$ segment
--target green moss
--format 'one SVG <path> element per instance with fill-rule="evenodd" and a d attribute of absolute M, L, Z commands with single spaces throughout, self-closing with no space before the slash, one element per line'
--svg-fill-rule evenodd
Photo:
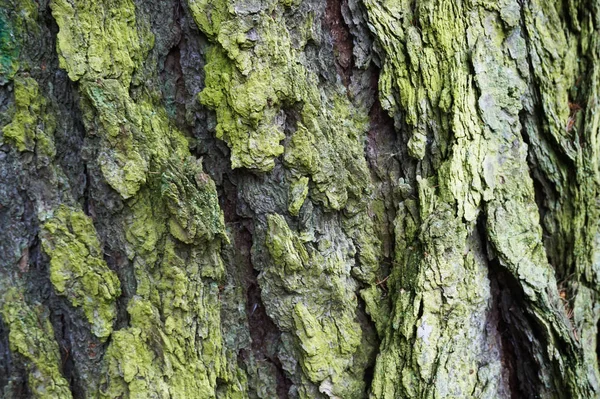
<path fill-rule="evenodd" d="M 35 152 L 47 162 L 55 156 L 56 152 L 53 139 L 56 123 L 53 113 L 49 109 L 48 101 L 41 94 L 37 82 L 32 78 L 23 74 L 15 75 L 14 84 L 15 106 L 15 113 L 11 123 L 7 125 L 3 128 L 3 135 L 5 140 L 12 144 L 20 151 L 26 151 Z"/>
<path fill-rule="evenodd" d="M 135 101 L 129 96 L 129 88 L 135 71 L 143 62 L 155 39 L 145 26 L 137 26 L 134 3 L 129 0 L 120 0 L 109 4 L 80 2 L 71 3 L 63 0 L 56 0 L 51 3 L 53 14 L 60 28 L 57 45 L 61 66 L 67 69 L 72 80 L 81 80 L 81 90 L 83 97 L 81 105 L 87 130 L 95 132 L 100 138 L 98 162 L 107 182 L 126 199 L 135 195 L 148 179 L 148 174 L 160 172 L 166 162 L 174 156 L 182 161 L 189 155 L 187 139 L 170 125 L 166 112 L 151 101 L 149 96 L 143 96 Z"/>
<path fill-rule="evenodd" d="M 217 284 L 202 283 L 200 265 L 207 254 L 187 252 L 187 258 L 181 258 L 182 248 L 174 239 L 167 238 L 150 253 L 141 252 L 134 259 L 135 271 L 139 286 L 137 294 L 129 303 L 130 327 L 114 333 L 106 355 L 108 370 L 104 381 L 107 387 L 102 395 L 107 398 L 127 394 L 131 397 L 142 398 L 154 395 L 178 398 L 212 398 L 216 396 L 217 377 L 225 374 L 220 327 L 220 310 Z M 216 250 L 210 247 L 209 254 Z"/>
<path fill-rule="evenodd" d="M 524 5 L 520 13 L 516 3 L 500 2 L 467 6 L 452 1 L 418 2 L 414 13 L 398 13 L 396 7 L 404 11 L 409 5 L 365 1 L 371 30 L 378 38 L 384 58 L 379 88 L 382 106 L 397 118 L 401 115 L 411 131 L 408 147 L 409 155 L 423 161 L 417 174 L 418 208 L 408 200 L 401 204 L 396 221 L 396 266 L 387 282 L 392 294 L 392 317 L 388 320 L 377 307 L 378 296 L 372 289 L 364 291 L 367 307 L 385 338 L 375 372 L 373 397 L 496 397 L 501 367 L 500 360 L 485 350 L 486 333 L 475 320 L 485 320 L 485 307 L 489 294 L 484 255 L 487 251 L 469 236 L 478 230 L 476 220 L 485 211 L 485 236 L 500 265 L 513 275 L 524 291 L 527 311 L 544 326 L 541 337 L 559 337 L 566 346 L 562 349 L 571 356 L 573 340 L 557 302 L 554 275 L 542 244 L 540 223 L 527 158 L 540 160 L 560 192 L 560 162 L 543 160 L 555 150 L 540 151 L 550 139 L 568 158 L 575 159 L 575 151 L 564 126 L 568 116 L 568 88 L 577 70 L 575 59 L 577 40 L 566 35 L 556 5 L 542 1 Z M 539 88 L 551 139 L 537 138 L 540 123 L 537 113 L 529 132 L 535 157 L 530 153 L 521 136 L 523 115 L 534 114 L 535 107 L 526 86 Z M 556 386 L 551 372 L 540 372 L 541 386 Z M 488 358 L 487 367 L 476 366 L 478 359 Z M 556 350 L 554 338 L 547 338 L 550 351 Z M 577 388 L 573 388 L 572 395 L 590 396 Z M 537 82 L 528 81 L 530 72 L 537 76 Z M 526 36 L 519 25 L 533 30 Z M 532 108 L 523 112 L 523 104 Z M 570 371 L 560 378 L 568 379 Z"/>
<path fill-rule="evenodd" d="M 368 213 L 373 211 L 369 210 L 359 212 L 355 215 L 344 220 L 343 224 L 344 230 L 353 241 L 358 255 L 358 261 L 352 269 L 352 275 L 360 281 L 369 284 L 376 283 L 377 278 L 376 274 L 380 267 L 380 260 L 382 256 L 381 240 L 375 230 L 377 221 Z"/>
<path fill-rule="evenodd" d="M 18 70 L 19 65 L 18 61 L 19 49 L 17 44 L 15 28 L 8 14 L 8 8 L 1 7 L 0 10 L 0 83 L 3 84 L 10 80 Z"/>
<path fill-rule="evenodd" d="M 226 13 L 224 5 L 189 1 L 198 26 L 215 44 L 207 54 L 206 87 L 199 96 L 200 102 L 215 110 L 217 115 L 216 136 L 225 141 L 231 149 L 231 161 L 234 168 L 242 167 L 267 171 L 273 168 L 275 158 L 285 152 L 280 143 L 285 136 L 283 132 L 286 117 L 283 110 L 288 104 L 299 103 L 302 108 L 302 118 L 283 157 L 297 179 L 302 176 L 311 178 L 316 185 L 312 197 L 333 209 L 343 209 L 350 193 L 361 199 L 368 183 L 368 174 L 364 158 L 363 139 L 367 126 L 366 112 L 355 110 L 344 94 L 320 91 L 318 77 L 302 65 L 300 49 L 293 46 L 282 13 L 282 8 L 275 4 L 266 6 L 271 10 L 252 18 Z M 222 10 L 216 18 L 209 12 L 214 9 Z M 300 47 L 306 43 L 300 40 Z M 319 142 L 318 146 L 310 145 Z"/>
<path fill-rule="evenodd" d="M 135 7 L 132 0 L 116 0 L 109 3 L 98 1 L 87 1 L 79 0 L 71 2 L 66 0 L 52 0 L 50 5 L 52 10 L 52 14 L 60 28 L 57 37 L 57 50 L 61 68 L 66 69 L 71 80 L 76 81 L 84 77 L 89 80 L 98 78 L 113 79 L 119 79 L 127 88 L 130 84 L 134 70 L 145 57 L 147 53 L 154 43 L 153 35 L 143 32 L 136 27 Z"/>
<path fill-rule="evenodd" d="M 171 125 L 158 97 L 144 90 L 129 90 L 154 73 L 143 65 L 154 40 L 145 21 L 137 21 L 133 1 L 92 2 L 55 0 L 50 6 L 60 29 L 57 46 L 61 66 L 67 70 L 71 79 L 79 82 L 83 120 L 88 134 L 98 151 L 97 162 L 108 184 L 126 200 L 122 218 L 127 256 L 133 265 L 136 292 L 128 301 L 129 327 L 113 332 L 104 360 L 102 397 L 132 397 L 210 398 L 217 396 L 218 380 L 223 387 L 234 384 L 244 376 L 234 377 L 235 371 L 226 367 L 220 317 L 219 284 L 225 272 L 220 253 L 221 242 L 226 239 L 223 216 L 219 208 L 215 184 L 202 170 L 201 161 L 191 157 L 185 135 Z M 237 390 L 232 386 L 229 391 L 234 398 Z M 209 18 L 218 18 L 216 9 Z"/>
<path fill-rule="evenodd" d="M 216 36 L 219 32 L 221 24 L 229 19 L 231 15 L 228 2 L 224 1 L 196 0 L 188 0 L 188 6 L 189 6 L 195 21 L 202 31 L 212 37 Z"/>
<path fill-rule="evenodd" d="M 41 40 L 41 33 L 39 19 L 39 11 L 40 5 L 36 2 L 32 0 L 2 0 L 0 3 L 0 84 L 4 85 L 12 79 L 19 69 L 22 71 L 29 71 L 39 67 L 39 63 L 34 60 L 38 58 L 34 56 L 35 51 L 32 47 L 32 43 Z"/>
<path fill-rule="evenodd" d="M 46 221 L 41 232 L 43 250 L 50 256 L 50 279 L 58 295 L 66 296 L 73 306 L 82 308 L 94 334 L 101 339 L 106 339 L 111 334 L 116 314 L 116 299 L 121 293 L 119 280 L 116 274 L 108 268 L 103 258 L 103 252 L 99 242 L 91 219 L 82 212 L 61 205 L 54 213 L 53 217 Z"/>
<path fill-rule="evenodd" d="M 104 397 L 112 397 L 127 394 L 131 397 L 168 396 L 176 398 L 213 398 L 217 393 L 217 377 L 230 380 L 233 385 L 237 380 L 225 363 L 221 329 L 218 281 L 224 276 L 224 266 L 219 254 L 221 240 L 225 238 L 223 217 L 218 207 L 214 183 L 202 172 L 201 165 L 191 158 L 184 163 L 175 158 L 169 168 L 161 175 L 157 176 L 137 195 L 129 201 L 131 209 L 124 226 L 128 243 L 128 255 L 133 262 L 137 285 L 136 296 L 129 301 L 130 328 L 115 332 L 107 353 L 107 370 Z M 228 392 L 235 397 L 236 390 L 232 387 Z"/>
<path fill-rule="evenodd" d="M 294 307 L 294 312 L 293 316 L 296 331 L 295 332 L 299 339 L 301 348 L 304 358 L 301 364 L 306 374 L 313 382 L 318 383 L 324 380 L 329 376 L 331 367 L 329 363 L 332 358 L 330 351 L 330 347 L 326 332 L 316 319 L 301 302 Z"/>
<path fill-rule="evenodd" d="M 404 204 L 396 218 L 396 261 L 400 267 L 394 268 L 386 284 L 393 297 L 391 316 L 383 313 L 373 302 L 378 300 L 376 292 L 365 292 L 368 308 L 376 317 L 378 330 L 386 337 L 382 345 L 375 373 L 373 392 L 375 397 L 420 396 L 432 389 L 431 397 L 458 397 L 469 396 L 473 389 L 481 389 L 478 384 L 477 363 L 485 350 L 485 341 L 478 337 L 485 336 L 485 328 L 478 320 L 485 319 L 490 294 L 487 285 L 487 270 L 484 262 L 465 254 L 472 244 L 467 237 L 467 231 L 461 219 L 455 217 L 449 206 L 434 199 L 432 204 L 427 203 L 432 199 L 424 195 L 420 206 L 430 210 L 421 222 L 413 203 Z M 490 378 L 500 370 L 500 362 L 489 363 Z M 436 359 L 444 357 L 444 363 L 451 366 L 436 368 Z M 431 378 L 436 378 L 436 385 L 430 386 Z M 472 369 L 474 373 L 467 373 L 463 378 L 462 373 Z"/>
<path fill-rule="evenodd" d="M 68 383 L 61 373 L 60 368 L 60 357 L 59 348 L 54 339 L 54 332 L 46 311 L 40 304 L 30 305 L 26 303 L 20 290 L 13 287 L 4 292 L 0 298 L 2 319 L 8 330 L 8 338 L 11 352 L 18 355 L 18 359 L 23 359 L 28 375 L 27 382 L 33 398 L 45 399 L 67 399 L 72 398 Z"/>
<path fill-rule="evenodd" d="M 288 210 L 292 216 L 298 216 L 300 209 L 304 203 L 308 194 L 308 185 L 309 179 L 304 176 L 295 181 L 291 183 L 288 195 Z"/>
<path fill-rule="evenodd" d="M 201 103 L 215 109 L 217 114 L 217 137 L 227 142 L 232 151 L 231 160 L 233 168 L 245 167 L 264 171 L 272 169 L 274 165 L 274 158 L 282 154 L 284 149 L 279 143 L 284 138 L 283 125 L 284 118 L 280 111 L 280 105 L 286 93 L 290 91 L 289 83 L 281 72 L 275 73 L 267 68 L 254 71 L 246 78 L 228 59 L 224 51 L 217 47 L 212 47 L 207 55 L 206 76 L 206 88 L 198 95 Z"/>
<path fill-rule="evenodd" d="M 127 90 L 118 80 L 100 80 L 82 83 L 82 90 L 86 97 L 81 107 L 86 110 L 84 121 L 88 130 L 97 132 L 101 139 L 98 158 L 98 162 L 107 182 L 125 198 L 129 198 L 136 194 L 148 179 L 148 175 L 158 173 L 165 167 L 168 160 L 175 159 L 181 162 L 189 156 L 188 143 L 183 134 L 171 126 L 164 110 L 143 99 L 135 102 L 131 99 Z"/>
<path fill-rule="evenodd" d="M 307 381 L 306 389 L 320 387 L 340 397 L 360 397 L 365 387 L 362 377 L 363 363 L 354 359 L 363 356 L 363 351 L 368 352 L 369 348 L 359 348 L 363 334 L 355 316 L 356 300 L 353 281 L 349 276 L 349 267 L 345 260 L 351 255 L 352 248 L 348 242 L 336 245 L 323 241 L 319 243 L 318 249 L 301 242 L 297 234 L 291 231 L 284 218 L 279 215 L 268 215 L 266 243 L 273 264 L 265 266 L 259 277 L 267 312 L 277 324 L 280 329 L 291 336 L 297 351 L 284 356 L 300 356 L 299 364 Z"/>
<path fill-rule="evenodd" d="M 158 360 L 145 341 L 140 328 L 129 328 L 131 329 L 117 331 L 112 335 L 112 339 L 105 356 L 108 362 L 108 373 L 112 377 L 107 388 L 100 392 L 100 397 L 111 398 L 127 395 L 131 398 L 141 398 L 151 394 L 159 396 L 169 396 L 168 385 L 160 379 L 160 371 L 156 365 Z"/>
<path fill-rule="evenodd" d="M 203 172 L 201 162 L 190 156 L 183 164 L 174 160 L 169 169 L 162 174 L 160 184 L 161 194 L 169 212 L 172 216 L 169 220 L 169 228 L 172 235 L 181 241 L 190 244 L 196 241 L 212 241 L 217 237 L 226 238 L 224 231 L 224 221 L 222 212 L 220 211 L 215 184 L 209 176 Z"/>
<path fill-rule="evenodd" d="M 422 159 L 425 157 L 426 151 L 427 137 L 423 134 L 419 132 L 414 134 L 410 139 L 407 144 L 408 154 L 412 157 L 418 159 Z"/>
<path fill-rule="evenodd" d="M 284 162 L 291 170 L 293 174 L 310 176 L 315 188 L 311 193 L 312 198 L 331 209 L 343 209 L 347 204 L 349 196 L 358 199 L 368 194 L 369 178 L 364 155 L 362 138 L 366 130 L 366 115 L 353 110 L 347 98 L 335 94 L 330 104 L 327 94 L 323 93 L 313 101 L 319 108 L 309 104 L 304 105 L 302 119 L 293 135 L 285 153 Z"/>

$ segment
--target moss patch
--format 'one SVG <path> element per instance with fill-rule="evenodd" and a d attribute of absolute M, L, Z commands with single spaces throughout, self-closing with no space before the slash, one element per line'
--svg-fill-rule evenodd
<path fill-rule="evenodd" d="M 119 280 L 116 274 L 108 268 L 103 258 L 103 252 L 99 242 L 91 219 L 82 212 L 62 205 L 54 213 L 53 217 L 47 220 L 43 226 L 41 234 L 43 250 L 50 256 L 50 279 L 57 293 L 68 298 L 73 306 L 82 308 L 94 334 L 101 339 L 106 339 L 111 334 L 116 316 L 116 299 L 121 293 Z"/>
<path fill-rule="evenodd" d="M 54 144 L 54 132 L 56 128 L 56 121 L 53 113 L 49 110 L 49 106 L 48 102 L 41 93 L 37 82 L 33 78 L 20 74 L 14 77 L 15 113 L 11 123 L 5 126 L 3 129 L 4 140 L 12 144 L 20 151 L 25 151 L 36 152 L 39 157 L 43 157 L 47 162 L 55 156 L 56 152 Z"/>
<path fill-rule="evenodd" d="M 60 369 L 60 357 L 59 348 L 54 339 L 54 332 L 45 309 L 40 305 L 30 305 L 25 302 L 22 292 L 18 289 L 13 287 L 4 292 L 0 298 L 2 318 L 9 331 L 9 342 L 11 351 L 24 359 L 25 365 L 28 372 L 28 385 L 34 398 L 45 399 L 68 399 L 72 398 L 68 383 L 62 375 Z"/>

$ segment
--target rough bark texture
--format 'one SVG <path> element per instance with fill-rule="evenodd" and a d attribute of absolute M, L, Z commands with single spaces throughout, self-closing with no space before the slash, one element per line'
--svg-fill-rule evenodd
<path fill-rule="evenodd" d="M 600 2 L 577 0 L 234 0 L 0 0 L 0 393 L 6 398 L 600 398 L 598 347 L 600 255 L 599 207 L 600 167 Z"/>

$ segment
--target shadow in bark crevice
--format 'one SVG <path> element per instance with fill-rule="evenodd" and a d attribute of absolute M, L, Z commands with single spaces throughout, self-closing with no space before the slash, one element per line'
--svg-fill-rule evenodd
<path fill-rule="evenodd" d="M 228 169 L 222 179 L 222 184 L 218 185 L 220 207 L 223 211 L 226 223 L 232 234 L 232 243 L 235 250 L 235 270 L 229 270 L 232 278 L 239 281 L 244 292 L 246 315 L 251 342 L 250 347 L 240 349 L 238 353 L 238 362 L 242 368 L 251 364 L 249 350 L 257 361 L 266 361 L 272 365 L 271 369 L 275 374 L 277 395 L 279 399 L 288 398 L 288 393 L 292 383 L 286 374 L 275 350 L 280 346 L 281 332 L 269 316 L 262 301 L 261 290 L 258 280 L 259 271 L 254 268 L 251 255 L 253 242 L 254 226 L 252 219 L 240 216 L 238 212 L 238 188 L 234 182 L 243 174 L 248 172 Z"/>
<path fill-rule="evenodd" d="M 291 381 L 287 376 L 279 359 L 276 353 L 271 353 L 270 348 L 275 348 L 279 346 L 281 333 L 275 324 L 267 314 L 261 298 L 261 290 L 257 280 L 258 272 L 253 269 L 252 278 L 247 289 L 247 311 L 250 334 L 252 339 L 252 349 L 257 360 L 266 360 L 274 365 L 276 384 L 277 382 L 277 394 L 279 399 L 283 399 L 288 398 L 289 390 L 292 385 Z"/>
<path fill-rule="evenodd" d="M 487 249 L 488 255 L 488 273 L 492 302 L 488 321 L 491 325 L 490 331 L 499 346 L 503 378 L 508 384 L 508 388 L 511 398 L 537 398 L 539 393 L 539 387 L 543 384 L 539 378 L 539 366 L 535 359 L 535 349 L 530 340 L 535 340 L 539 348 L 539 343 L 535 337 L 541 335 L 536 333 L 537 326 L 526 313 L 526 307 L 523 290 L 518 281 L 502 266 L 490 247 L 485 226 L 485 217 L 482 213 L 477 222 L 477 228 L 483 244 Z M 532 332 L 533 336 L 528 335 L 527 332 Z"/>
<path fill-rule="evenodd" d="M 333 40 L 335 65 L 339 76 L 346 87 L 348 87 L 351 81 L 352 70 L 353 66 L 353 38 L 343 16 L 342 8 L 347 7 L 347 0 L 327 0 L 324 19 L 325 24 L 329 29 Z"/>

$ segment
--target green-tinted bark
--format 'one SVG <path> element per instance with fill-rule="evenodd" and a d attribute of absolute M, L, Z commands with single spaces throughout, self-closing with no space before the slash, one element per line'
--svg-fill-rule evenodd
<path fill-rule="evenodd" d="M 0 0 L 0 357 L 0 390 L 4 397 L 167 398 L 507 398 L 511 397 L 588 398 L 600 396 L 597 350 L 599 249 L 598 218 L 599 153 L 598 67 L 600 12 L 597 2 L 541 0 L 528 1 L 254 0 L 46 0 L 34 1 Z"/>

